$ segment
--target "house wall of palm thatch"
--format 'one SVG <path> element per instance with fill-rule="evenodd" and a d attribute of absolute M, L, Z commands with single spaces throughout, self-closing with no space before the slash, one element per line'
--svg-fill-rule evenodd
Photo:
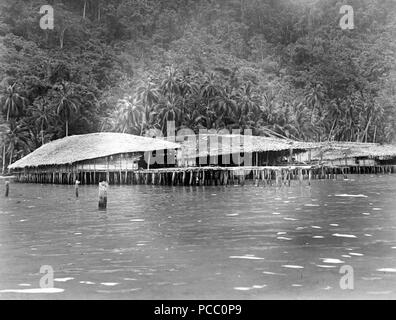
<path fill-rule="evenodd" d="M 320 144 L 318 148 L 312 151 L 312 161 L 332 166 L 366 166 L 389 165 L 396 165 L 396 146 L 392 145 L 383 145 L 372 143 L 344 142 L 325 142 Z"/>
<path fill-rule="evenodd" d="M 396 165 L 396 156 L 392 157 L 389 157 L 381 158 L 377 160 L 377 163 L 381 165 Z"/>
<path fill-rule="evenodd" d="M 228 134 L 229 135 L 213 134 L 202 134 L 194 136 L 184 136 L 176 137 L 176 142 L 180 143 L 182 147 L 178 151 L 177 159 L 179 167 L 204 166 L 220 166 L 224 167 L 245 166 L 267 166 L 280 165 L 286 163 L 293 163 L 299 160 L 298 155 L 308 150 L 315 148 L 314 143 L 307 143 L 284 139 L 246 135 Z"/>
<path fill-rule="evenodd" d="M 329 166 L 343 166 L 347 167 L 360 166 L 374 166 L 378 164 L 378 163 L 379 162 L 374 159 L 363 158 L 361 159 L 353 157 L 352 158 L 348 157 L 347 158 L 343 158 L 330 160 L 324 160 L 320 162 L 323 164 Z"/>

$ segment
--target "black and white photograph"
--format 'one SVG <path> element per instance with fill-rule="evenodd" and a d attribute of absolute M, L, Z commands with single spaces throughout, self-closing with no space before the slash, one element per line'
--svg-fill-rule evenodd
<path fill-rule="evenodd" d="M 159 303 L 148 312 L 159 318 L 173 315 L 177 319 L 202 315 L 225 316 L 243 315 L 243 306 L 228 301 L 309 300 L 396 300 L 396 0 L 0 0 L 0 300 L 153 300 Z M 165 303 L 169 301 L 225 301 L 192 307 L 171 307 Z"/>

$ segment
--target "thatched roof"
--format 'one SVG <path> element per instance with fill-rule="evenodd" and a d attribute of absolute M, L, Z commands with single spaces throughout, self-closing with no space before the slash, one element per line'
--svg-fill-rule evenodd
<path fill-rule="evenodd" d="M 296 151 L 303 151 L 316 148 L 319 146 L 314 143 L 308 143 L 295 141 L 287 139 L 282 139 L 270 137 L 230 134 L 220 135 L 222 134 L 200 134 L 195 136 L 182 136 L 180 141 L 180 137 L 176 137 L 176 141 L 182 145 L 182 154 L 185 159 L 189 159 L 199 157 L 212 156 L 216 156 L 228 154 L 234 154 L 242 152 L 248 153 L 259 152 L 278 152 L 292 149 Z"/>
<path fill-rule="evenodd" d="M 396 145 L 383 145 L 372 143 L 365 143 L 343 142 L 330 142 L 332 143 L 323 144 L 322 147 L 315 151 L 313 155 L 312 154 L 312 159 L 335 160 L 347 158 L 391 158 L 396 157 Z"/>
<path fill-rule="evenodd" d="M 396 145 L 379 145 L 375 146 L 369 147 L 361 151 L 361 153 L 360 157 L 369 157 L 374 158 L 372 157 L 379 158 L 391 158 L 396 157 Z"/>
<path fill-rule="evenodd" d="M 95 133 L 91 134 L 70 136 L 47 143 L 28 155 L 12 164 L 9 168 L 12 169 L 28 167 L 34 167 L 50 165 L 59 165 L 70 164 L 86 160 L 104 157 L 117 154 L 149 151 L 171 149 L 176 149 L 181 148 L 179 144 L 174 143 L 163 140 L 120 133 Z"/>

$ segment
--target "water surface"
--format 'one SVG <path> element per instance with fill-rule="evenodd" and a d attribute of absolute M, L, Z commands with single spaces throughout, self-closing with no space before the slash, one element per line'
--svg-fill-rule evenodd
<path fill-rule="evenodd" d="M 80 197 L 76 200 L 73 187 L 52 185 L 11 184 L 10 198 L 0 198 L 0 299 L 63 299 L 67 298 L 88 299 L 227 299 L 307 298 L 384 299 L 396 298 L 396 175 L 376 176 L 362 175 L 343 180 L 314 181 L 311 187 L 294 182 L 291 187 L 245 186 L 223 187 L 110 186 L 107 211 L 97 210 L 97 187 L 80 185 Z M 44 264 L 53 267 L 56 290 L 40 291 L 40 269 Z M 354 290 L 342 290 L 339 283 L 342 276 L 339 269 L 345 265 L 352 266 L 354 274 Z"/>

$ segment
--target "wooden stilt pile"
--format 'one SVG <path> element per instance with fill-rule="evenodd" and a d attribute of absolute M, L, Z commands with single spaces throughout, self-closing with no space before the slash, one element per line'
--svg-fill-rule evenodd
<path fill-rule="evenodd" d="M 79 196 L 79 187 L 80 181 L 76 180 L 75 185 L 75 193 L 77 199 Z"/>
<path fill-rule="evenodd" d="M 170 168 L 139 170 L 128 169 L 124 171 L 104 169 L 99 170 L 95 167 L 85 171 L 72 167 L 68 169 L 64 167 L 58 168 L 25 170 L 15 173 L 15 182 L 32 183 L 75 184 L 76 192 L 78 198 L 78 187 L 77 183 L 87 185 L 96 185 L 102 181 L 106 181 L 110 184 L 143 184 L 177 186 L 214 186 L 243 185 L 250 179 L 255 186 L 266 185 L 273 185 L 277 186 L 290 185 L 294 180 L 301 184 L 307 179 L 309 186 L 314 179 L 337 179 L 340 174 L 345 180 L 349 174 L 390 174 L 396 172 L 396 166 L 390 165 L 364 167 L 360 166 L 308 166 L 276 166 L 254 167 L 202 167 Z"/>
<path fill-rule="evenodd" d="M 107 207 L 107 195 L 108 183 L 106 182 L 100 182 L 99 185 L 99 201 L 98 205 L 99 209 L 106 209 Z"/>
<path fill-rule="evenodd" d="M 9 195 L 9 181 L 6 181 L 5 184 L 5 197 L 8 197 Z"/>

